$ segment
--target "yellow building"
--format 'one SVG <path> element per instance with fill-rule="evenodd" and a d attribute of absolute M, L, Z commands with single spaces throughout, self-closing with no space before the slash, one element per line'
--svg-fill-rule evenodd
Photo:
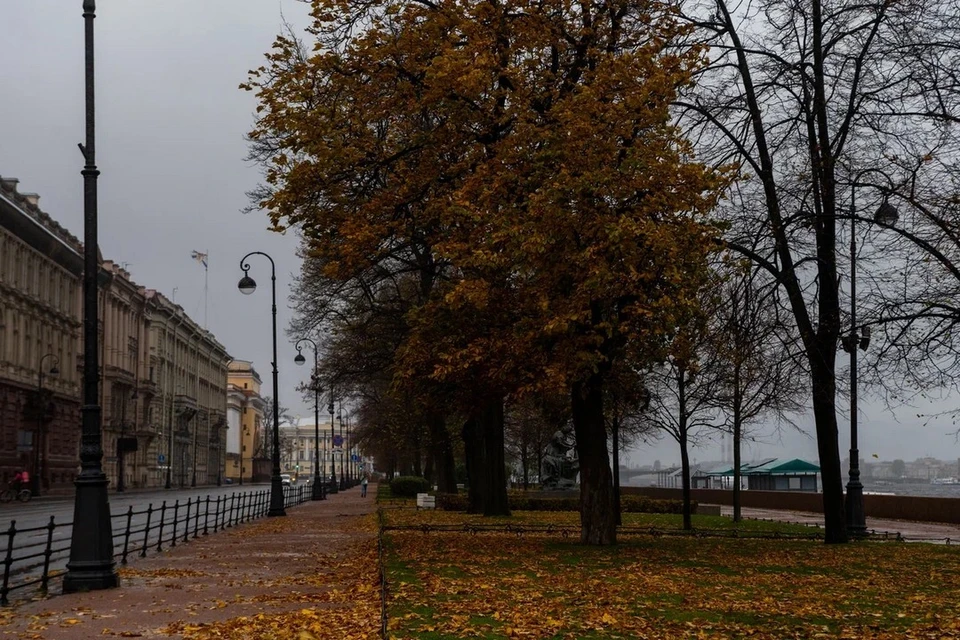
<path fill-rule="evenodd" d="M 253 480 L 254 472 L 254 457 L 263 436 L 263 429 L 265 405 L 260 393 L 261 379 L 250 361 L 233 360 L 228 366 L 227 406 L 226 461 L 225 477 L 239 484 Z"/>

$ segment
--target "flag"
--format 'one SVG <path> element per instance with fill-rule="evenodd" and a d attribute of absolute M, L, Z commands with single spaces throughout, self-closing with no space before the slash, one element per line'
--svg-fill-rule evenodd
<path fill-rule="evenodd" d="M 208 266 L 207 257 L 208 259 L 208 254 L 199 252 L 194 250 L 191 254 L 191 258 L 202 264 L 206 269 Z"/>

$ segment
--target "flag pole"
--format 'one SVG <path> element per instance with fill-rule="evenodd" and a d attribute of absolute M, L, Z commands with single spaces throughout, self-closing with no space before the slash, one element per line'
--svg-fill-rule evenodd
<path fill-rule="evenodd" d="M 204 327 L 205 331 L 208 327 L 207 322 L 208 298 L 208 273 L 209 253 L 209 249 L 205 250 L 206 258 L 204 263 L 205 271 L 204 298 Z"/>

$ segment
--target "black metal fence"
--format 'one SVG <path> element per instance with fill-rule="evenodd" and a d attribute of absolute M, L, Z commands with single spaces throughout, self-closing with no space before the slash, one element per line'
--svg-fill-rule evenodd
<path fill-rule="evenodd" d="M 156 508 L 152 502 L 144 509 L 136 509 L 132 506 L 118 513 L 111 514 L 112 522 L 114 557 L 124 566 L 131 556 L 141 557 L 186 543 L 192 538 L 210 534 L 265 516 L 269 509 L 270 489 L 259 491 L 192 498 L 184 502 L 178 499 L 171 504 L 165 500 Z M 0 533 L 6 544 L 3 554 L 3 575 L 0 587 L 0 605 L 7 605 L 13 592 L 27 593 L 32 587 L 46 594 L 51 581 L 64 576 L 69 556 L 73 522 L 55 522 L 54 515 L 46 525 L 17 529 L 16 520 L 11 520 L 9 528 Z M 285 506 L 290 507 L 310 500 L 311 494 L 307 487 L 285 488 Z"/>

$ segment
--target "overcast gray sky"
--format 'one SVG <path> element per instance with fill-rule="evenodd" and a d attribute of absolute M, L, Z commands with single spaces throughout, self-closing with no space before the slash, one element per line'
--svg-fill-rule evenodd
<path fill-rule="evenodd" d="M 258 169 L 246 162 L 244 134 L 251 128 L 255 103 L 252 94 L 238 90 L 247 70 L 258 66 L 282 25 L 282 16 L 298 28 L 307 25 L 308 6 L 294 0 L 98 0 L 96 25 L 97 85 L 97 162 L 102 174 L 99 181 L 100 244 L 105 257 L 127 265 L 137 283 L 172 296 L 200 323 L 203 318 L 203 269 L 189 258 L 192 250 L 210 251 L 209 327 L 235 358 L 253 360 L 264 381 L 266 394 L 271 394 L 269 265 L 263 258 L 254 262 L 251 274 L 261 286 L 251 297 L 238 293 L 239 259 L 250 250 L 271 253 L 277 264 L 280 330 L 286 327 L 291 314 L 285 303 L 292 275 L 297 272 L 296 238 L 268 232 L 266 215 L 240 213 L 246 202 L 245 192 L 258 183 Z M 41 207 L 80 238 L 82 234 L 82 159 L 76 145 L 83 140 L 83 37 L 82 0 L 4 0 L 0 32 L 0 175 L 20 178 L 20 191 L 40 193 Z M 954 460 L 960 453 L 949 423 L 920 427 L 916 409 L 903 409 L 892 415 L 870 400 L 861 401 L 861 453 L 865 457 L 913 459 L 925 455 Z M 310 371 L 291 363 L 296 352 L 280 333 L 280 400 L 304 417 L 312 416 L 312 407 L 303 404 L 293 389 Z M 817 459 L 814 438 L 786 431 L 781 438 L 768 437 L 768 444 L 750 446 L 744 456 L 786 455 Z M 680 459 L 675 442 L 668 439 L 630 455 L 638 463 L 660 459 L 665 465 Z M 719 458 L 719 444 L 691 454 L 698 459 Z M 845 455 L 849 440 L 846 417 L 841 417 L 841 448 Z M 812 434 L 812 417 L 800 421 Z"/>

